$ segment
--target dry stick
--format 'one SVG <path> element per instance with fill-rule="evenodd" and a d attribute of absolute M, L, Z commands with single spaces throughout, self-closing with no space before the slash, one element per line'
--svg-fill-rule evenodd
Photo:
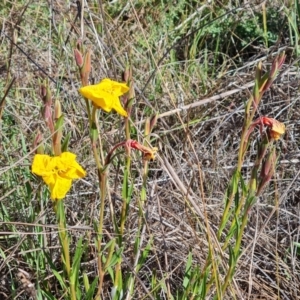
<path fill-rule="evenodd" d="M 254 82 L 250 82 L 241 87 L 229 91 L 210 97 L 197 101 L 191 104 L 186 105 L 158 115 L 158 118 L 164 118 L 164 117 L 172 115 L 179 112 L 188 110 L 214 101 L 224 99 L 224 98 L 236 93 L 254 86 Z"/>

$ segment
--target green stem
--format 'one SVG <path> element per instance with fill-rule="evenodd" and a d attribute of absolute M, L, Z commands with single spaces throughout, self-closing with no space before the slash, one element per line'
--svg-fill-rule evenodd
<path fill-rule="evenodd" d="M 63 202 L 64 201 L 60 200 L 55 203 L 55 205 L 54 209 L 57 215 L 58 229 L 58 233 L 59 235 L 62 252 L 64 266 L 69 280 L 70 286 L 70 294 L 71 300 L 76 300 L 76 292 L 74 284 L 72 284 L 71 277 L 71 264 L 70 260 L 69 243 L 69 237 L 67 231 L 66 225 L 64 207 Z"/>
<path fill-rule="evenodd" d="M 121 214 L 120 227 L 119 233 L 118 244 L 119 248 L 121 248 L 123 244 L 123 239 L 125 226 L 126 218 L 126 214 L 128 206 L 128 196 L 126 192 L 125 198 L 123 194 L 123 201 Z M 116 265 L 115 272 L 115 287 L 119 287 L 119 283 L 121 276 L 121 266 L 122 260 L 121 257 Z M 127 180 L 126 184 L 127 186 L 125 187 L 127 191 L 128 185 L 128 177 L 130 173 L 131 163 L 131 158 L 129 154 L 130 153 L 127 153 L 126 162 L 126 170 L 127 176 L 125 176 L 126 180 Z M 130 140 L 130 128 L 129 117 L 125 118 L 125 127 L 126 141 Z"/>
<path fill-rule="evenodd" d="M 103 267 L 102 260 L 102 242 L 103 232 L 104 212 L 105 207 L 106 189 L 106 182 L 107 178 L 106 176 L 106 172 L 100 172 L 98 173 L 100 185 L 100 194 L 101 192 L 100 199 L 101 203 L 99 220 L 98 233 L 97 245 L 98 255 L 97 261 L 99 274 L 99 284 L 96 299 L 100 299 L 100 294 L 102 290 L 105 271 Z"/>
<path fill-rule="evenodd" d="M 90 128 L 91 128 L 92 123 L 91 110 L 89 100 L 86 98 L 84 98 L 86 105 L 88 117 Z"/>
<path fill-rule="evenodd" d="M 248 132 L 258 106 L 262 97 L 263 93 L 260 93 L 256 103 L 254 103 L 254 96 L 255 95 L 251 96 L 246 105 L 245 112 L 245 118 L 241 136 L 240 149 L 239 147 L 237 167 L 235 174 L 240 174 L 242 167 L 244 159 L 245 154 L 247 149 L 248 141 Z M 228 214 L 234 198 L 235 194 L 231 193 L 228 200 L 222 216 L 221 223 L 220 223 L 223 229 L 224 228 L 223 223 L 224 225 L 225 220 L 228 219 Z M 221 235 L 223 230 L 219 230 L 217 236 L 218 240 L 222 239 L 221 238 Z M 239 203 L 239 207 L 242 207 L 244 203 Z M 252 104 L 256 107 L 251 111 Z M 257 82 L 254 84 L 258 84 Z M 255 91 L 255 86 L 254 89 Z M 254 90 L 253 93 L 254 94 Z"/>
<path fill-rule="evenodd" d="M 98 176 L 98 180 L 100 189 L 100 202 L 101 202 L 98 228 L 97 247 L 98 254 L 97 258 L 97 262 L 99 275 L 98 290 L 95 299 L 101 299 L 100 295 L 102 290 L 105 271 L 103 267 L 102 258 L 102 241 L 103 233 L 104 211 L 105 207 L 106 189 L 106 184 L 107 178 L 106 173 L 103 169 L 98 152 L 97 145 L 97 139 L 101 139 L 98 134 L 97 115 L 97 110 L 94 106 L 91 117 L 91 128 L 90 126 L 91 134 L 91 138 L 93 155 L 96 163 Z M 101 140 L 99 142 L 101 145 Z"/>
<path fill-rule="evenodd" d="M 244 213 L 242 221 L 242 224 L 236 242 L 234 249 L 234 254 L 235 258 L 233 263 L 230 265 L 228 270 L 223 284 L 222 285 L 222 293 L 223 295 L 228 286 L 231 281 L 232 275 L 233 275 L 236 264 L 240 255 L 240 247 L 241 243 L 245 228 L 247 224 L 248 218 L 248 213 L 249 209 L 247 209 Z"/>
<path fill-rule="evenodd" d="M 106 191 L 106 184 L 107 178 L 106 173 L 103 169 L 100 160 L 100 158 L 97 147 L 97 138 L 99 143 L 100 148 L 100 152 L 103 162 L 103 156 L 101 139 L 97 132 L 99 132 L 98 127 L 97 109 L 93 105 L 93 109 L 91 113 L 91 106 L 89 100 L 86 98 L 84 98 L 86 105 L 89 123 L 91 144 L 92 144 L 92 150 L 93 154 L 96 164 L 98 176 L 99 185 L 100 189 L 100 202 L 101 200 L 100 212 L 98 229 L 97 248 L 98 253 L 97 258 L 98 269 L 99 275 L 98 290 L 95 299 L 100 300 L 101 298 L 100 294 L 102 290 L 105 271 L 102 264 L 102 246 L 103 228 L 104 214 Z M 88 84 L 82 80 L 82 81 L 82 87 Z"/>

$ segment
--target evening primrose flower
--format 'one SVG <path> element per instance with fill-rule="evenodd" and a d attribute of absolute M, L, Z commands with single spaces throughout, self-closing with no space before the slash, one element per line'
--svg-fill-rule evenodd
<path fill-rule="evenodd" d="M 143 154 L 143 160 L 147 161 L 151 161 L 155 159 L 157 154 L 158 148 L 154 147 L 150 148 L 145 146 L 141 144 L 135 140 L 129 139 L 130 140 L 123 141 L 115 145 L 108 154 L 105 160 L 105 165 L 107 165 L 110 163 L 114 153 L 116 149 L 124 146 L 127 150 L 128 155 L 130 155 L 131 149 L 135 149 L 141 151 Z"/>
<path fill-rule="evenodd" d="M 145 146 L 134 140 L 130 140 L 126 141 L 126 146 L 130 149 L 132 148 L 138 150 L 142 152 L 144 156 L 143 157 L 144 160 L 151 161 L 155 159 L 156 158 L 156 154 L 158 150 L 158 148 L 157 147 L 153 147 L 151 150 L 150 148 Z"/>
<path fill-rule="evenodd" d="M 61 155 L 52 157 L 48 155 L 38 154 L 35 155 L 32 165 L 32 172 L 37 175 L 41 176 L 46 184 L 48 185 L 51 192 L 51 200 L 58 200 L 63 199 L 69 190 L 70 190 L 73 179 L 78 179 L 83 177 L 87 174 L 82 167 L 76 162 L 76 155 L 70 152 L 63 152 Z"/>
<path fill-rule="evenodd" d="M 84 97 L 90 99 L 95 107 L 100 108 L 105 111 L 109 112 L 113 109 L 122 116 L 127 117 L 127 113 L 122 106 L 119 97 L 128 92 L 130 88 L 124 83 L 120 83 L 107 78 L 106 78 L 95 85 L 91 85 L 85 86 L 79 89 L 80 94 Z"/>
<path fill-rule="evenodd" d="M 262 116 L 252 123 L 252 126 L 258 125 L 260 126 L 264 125 L 268 127 L 269 129 L 269 137 L 275 140 L 278 140 L 285 132 L 285 125 L 282 123 L 273 118 L 265 117 L 267 116 Z"/>
<path fill-rule="evenodd" d="M 282 123 L 273 118 L 265 117 L 267 116 L 262 116 L 255 120 L 250 126 L 246 136 L 246 140 L 247 142 L 248 138 L 253 131 L 256 125 L 257 127 L 257 124 L 260 128 L 261 133 L 263 129 L 263 125 L 267 127 L 268 127 L 268 131 L 267 131 L 269 139 L 278 140 L 285 132 L 285 125 Z"/>

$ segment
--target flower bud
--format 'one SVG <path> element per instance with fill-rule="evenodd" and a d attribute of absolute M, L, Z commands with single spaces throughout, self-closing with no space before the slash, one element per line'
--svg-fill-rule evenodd
<path fill-rule="evenodd" d="M 275 168 L 276 161 L 277 159 L 275 149 L 273 148 L 271 152 L 269 154 L 267 158 L 264 162 L 262 166 L 260 177 L 263 178 L 271 177 L 273 175 Z M 270 181 L 270 178 L 269 179 Z"/>
<path fill-rule="evenodd" d="M 52 99 L 51 92 L 47 83 L 45 81 L 40 87 L 40 95 L 44 104 L 45 105 L 49 105 L 50 107 L 52 103 Z"/>
<path fill-rule="evenodd" d="M 125 70 L 123 74 L 123 80 L 128 83 L 132 78 L 132 67 L 127 65 Z"/>
<path fill-rule="evenodd" d="M 150 122 L 150 132 L 152 132 L 154 127 L 156 126 L 158 118 L 158 114 L 155 114 L 157 115 L 152 116 Z"/>
<path fill-rule="evenodd" d="M 54 154 L 57 156 L 61 154 L 61 147 L 62 133 L 64 118 L 62 114 L 56 121 L 55 124 L 55 132 L 52 139 L 53 143 L 53 146 Z"/>
<path fill-rule="evenodd" d="M 47 93 L 47 89 L 45 85 L 42 84 L 40 87 L 40 95 L 43 100 L 45 98 Z"/>
<path fill-rule="evenodd" d="M 43 118 L 46 123 L 47 124 L 51 119 L 52 121 L 52 113 L 51 106 L 47 105 L 44 105 L 46 106 L 42 107 L 42 116 Z"/>
<path fill-rule="evenodd" d="M 44 147 L 43 143 L 41 143 L 43 139 L 43 137 L 40 131 L 38 131 L 35 137 L 33 144 L 33 148 L 36 149 L 36 151 L 35 149 L 36 154 L 44 154 Z"/>
<path fill-rule="evenodd" d="M 263 91 L 266 91 L 272 84 L 274 80 L 278 73 L 278 72 L 281 68 L 284 62 L 286 57 L 285 53 L 280 54 L 282 55 L 276 57 L 272 64 L 272 66 L 270 71 L 268 74 L 268 79 L 264 87 Z"/>
<path fill-rule="evenodd" d="M 147 136 L 151 133 L 150 126 L 150 118 L 146 118 L 145 124 L 145 128 L 144 132 L 145 136 Z"/>
<path fill-rule="evenodd" d="M 84 87 L 85 86 L 88 85 L 88 81 L 89 75 L 91 71 L 91 49 L 88 49 L 85 53 L 84 57 L 84 61 L 82 67 L 80 71 L 82 83 Z"/>
<path fill-rule="evenodd" d="M 54 109 L 54 120 L 56 121 L 60 118 L 62 114 L 61 105 L 60 101 L 57 99 L 55 100 Z"/>
<path fill-rule="evenodd" d="M 275 170 L 277 159 L 275 148 L 273 148 L 269 154 L 266 160 L 263 162 L 260 175 L 260 180 L 261 178 L 257 192 L 257 194 L 258 196 L 269 181 L 270 181 L 275 171 Z"/>
<path fill-rule="evenodd" d="M 78 49 L 74 49 L 74 55 L 77 66 L 80 68 L 83 66 L 83 58 L 81 53 Z"/>

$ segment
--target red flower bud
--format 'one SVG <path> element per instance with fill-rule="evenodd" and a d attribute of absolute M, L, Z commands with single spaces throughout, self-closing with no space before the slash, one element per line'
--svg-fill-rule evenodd
<path fill-rule="evenodd" d="M 74 49 L 74 55 L 77 66 L 80 68 L 83 66 L 83 58 L 81 53 L 78 49 Z"/>

